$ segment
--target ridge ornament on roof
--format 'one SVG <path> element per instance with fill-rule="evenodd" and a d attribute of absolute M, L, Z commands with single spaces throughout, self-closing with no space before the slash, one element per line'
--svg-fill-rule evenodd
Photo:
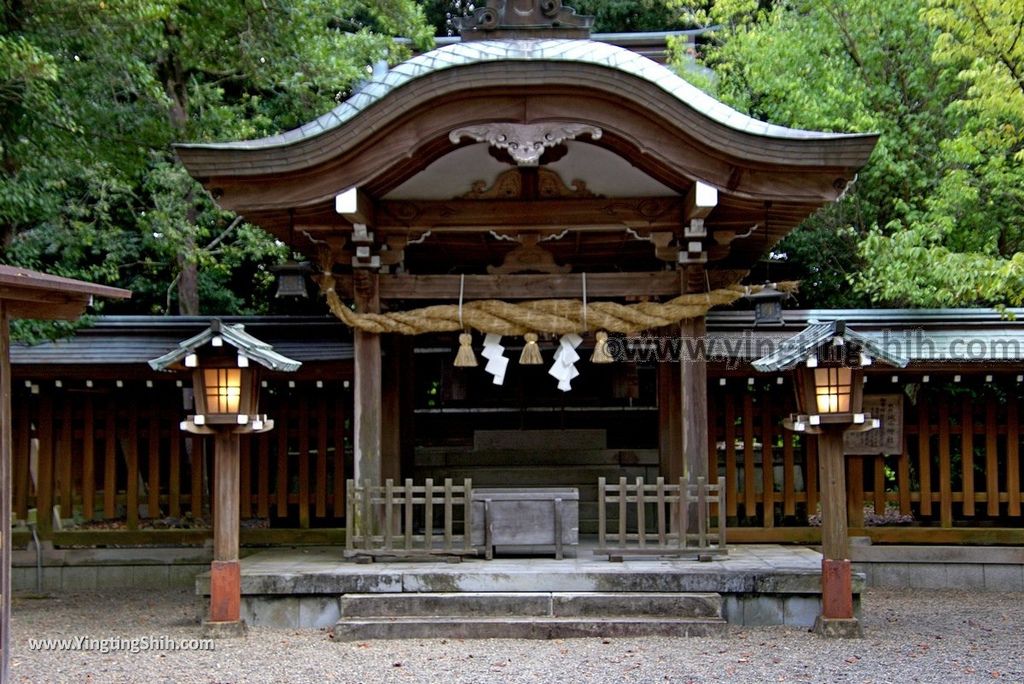
<path fill-rule="evenodd" d="M 477 8 L 471 16 L 459 19 L 459 30 L 464 41 L 498 38 L 563 38 L 586 39 L 590 37 L 594 17 L 577 15 L 575 9 L 563 6 L 561 0 L 488 0 L 485 7 Z"/>

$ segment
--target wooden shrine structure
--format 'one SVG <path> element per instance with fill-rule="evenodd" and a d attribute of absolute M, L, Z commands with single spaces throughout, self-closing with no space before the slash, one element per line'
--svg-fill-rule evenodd
<path fill-rule="evenodd" d="M 513 12 L 506 3 L 491 2 L 463 21 L 462 41 L 418 56 L 365 83 L 342 105 L 297 129 L 259 140 L 177 146 L 179 157 L 223 207 L 266 229 L 319 266 L 319 281 L 333 311 L 354 326 L 354 477 L 378 483 L 399 475 L 399 384 L 400 333 L 434 334 L 440 346 L 455 341 L 445 334 L 463 330 L 507 335 L 583 333 L 590 344 L 601 326 L 617 333 L 659 328 L 688 337 L 702 336 L 707 306 L 738 298 L 735 287 L 759 258 L 809 214 L 840 197 L 871 153 L 878 136 L 793 130 L 754 120 L 712 99 L 664 67 L 623 48 L 589 40 L 589 20 L 556 3 L 529 2 Z M 707 476 L 708 418 L 705 362 L 687 361 L 665 387 L 675 408 L 667 429 L 675 445 L 663 476 Z M 604 303 L 618 315 L 618 328 L 596 315 Z M 429 304 L 446 305 L 440 322 L 430 319 Z"/>
<path fill-rule="evenodd" d="M 0 684 L 8 681 L 10 657 L 11 551 L 12 544 L 13 476 L 12 378 L 10 362 L 10 334 L 9 323 L 11 319 L 74 320 L 81 316 L 94 297 L 127 298 L 131 293 L 124 290 L 46 274 L 16 267 L 0 265 Z"/>

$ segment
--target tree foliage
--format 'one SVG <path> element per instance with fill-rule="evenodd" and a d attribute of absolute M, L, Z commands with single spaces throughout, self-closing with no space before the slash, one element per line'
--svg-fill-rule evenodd
<path fill-rule="evenodd" d="M 225 0 L 38 0 L 4 3 L 0 35 L 0 229 L 4 261 L 133 289 L 134 298 L 120 309 L 146 313 L 236 313 L 265 311 L 271 278 L 266 266 L 283 259 L 285 249 L 263 232 L 218 209 L 176 160 L 172 142 L 252 138 L 294 127 L 337 105 L 381 58 L 394 63 L 407 57 L 409 49 L 391 40 L 394 35 L 410 36 L 417 47 L 428 47 L 433 34 L 413 0 Z"/>
<path fill-rule="evenodd" d="M 772 4 L 750 0 L 720 0 L 709 7 L 689 3 L 701 21 L 723 27 L 703 57 L 714 70 L 716 95 L 759 118 L 795 127 L 840 131 L 875 131 L 881 134 L 880 144 L 845 200 L 817 214 L 778 247 L 810 283 L 811 303 L 821 305 L 860 305 L 871 302 L 889 305 L 946 306 L 1020 304 L 1024 295 L 1021 204 L 1021 150 L 1024 103 L 1022 96 L 1024 3 L 1019 0 L 794 0 Z"/>

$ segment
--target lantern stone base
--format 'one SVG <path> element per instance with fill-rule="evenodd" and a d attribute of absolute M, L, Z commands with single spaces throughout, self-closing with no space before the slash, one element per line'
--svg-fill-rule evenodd
<path fill-rule="evenodd" d="M 240 638 L 245 637 L 247 630 L 246 624 L 243 620 L 227 621 L 220 621 L 204 620 L 202 623 L 202 636 L 205 638 L 217 639 Z"/>
<path fill-rule="evenodd" d="M 823 616 L 819 616 L 815 622 L 813 632 L 821 636 L 828 638 L 863 638 L 863 630 L 858 618 L 827 618 Z"/>

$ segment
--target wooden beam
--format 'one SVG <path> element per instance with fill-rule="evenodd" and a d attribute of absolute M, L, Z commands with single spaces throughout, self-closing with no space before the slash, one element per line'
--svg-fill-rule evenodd
<path fill-rule="evenodd" d="M 582 274 L 518 275 L 465 275 L 464 298 L 468 300 L 479 299 L 513 299 L 582 298 Z M 622 273 L 595 273 L 587 275 L 587 295 L 589 299 L 601 298 L 678 296 L 680 292 L 679 275 L 672 271 Z M 457 299 L 460 291 L 460 275 L 401 275 L 381 274 L 379 278 L 380 300 L 434 300 Z M 337 276 L 335 289 L 344 297 L 354 297 L 352 276 Z"/>
<path fill-rule="evenodd" d="M 718 189 L 700 181 L 696 181 L 691 187 L 686 196 L 684 218 L 687 223 L 694 219 L 706 219 L 718 204 Z"/>
<path fill-rule="evenodd" d="M 637 229 L 663 229 L 678 230 L 682 224 L 684 199 L 680 197 L 661 197 L 657 198 L 540 200 L 532 201 L 504 200 L 382 201 L 377 205 L 376 228 L 381 231 L 394 230 L 415 230 L 484 232 L 509 228 L 520 230 L 564 229 L 573 225 L 590 231 L 601 230 L 621 230 L 625 227 Z"/>
<path fill-rule="evenodd" d="M 335 211 L 352 224 L 361 224 L 365 226 L 374 226 L 374 207 L 373 200 L 360 188 L 352 187 L 337 195 L 335 199 Z"/>

